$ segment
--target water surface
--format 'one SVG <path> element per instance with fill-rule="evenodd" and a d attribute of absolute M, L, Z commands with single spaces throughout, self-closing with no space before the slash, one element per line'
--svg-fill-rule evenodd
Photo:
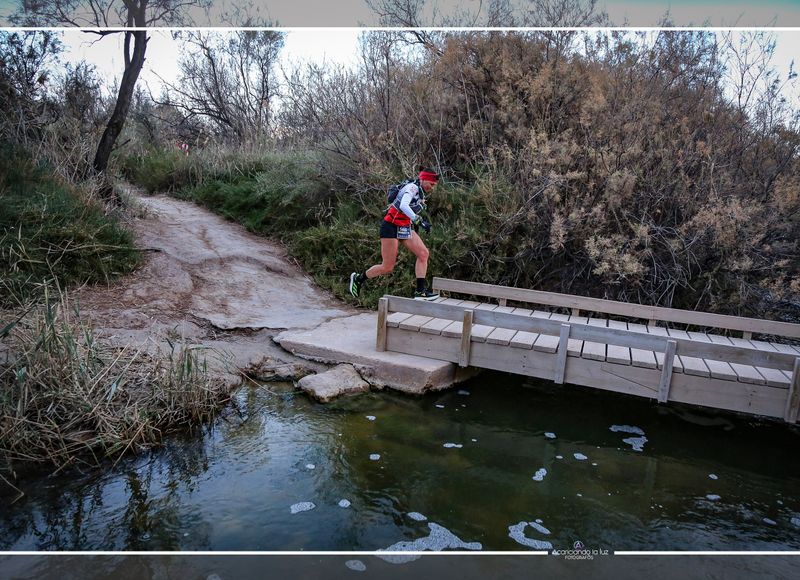
<path fill-rule="evenodd" d="M 491 550 L 571 549 L 577 541 L 590 550 L 800 550 L 800 465 L 794 458 L 800 439 L 796 428 L 743 416 L 654 402 L 586 389 L 489 373 L 451 390 L 415 398 L 390 392 L 377 392 L 320 405 L 286 385 L 241 388 L 233 404 L 209 429 L 171 441 L 162 449 L 120 461 L 113 469 L 83 474 L 75 471 L 21 483 L 28 496 L 10 506 L 6 495 L 0 519 L 0 550 L 338 550 L 429 549 Z"/>

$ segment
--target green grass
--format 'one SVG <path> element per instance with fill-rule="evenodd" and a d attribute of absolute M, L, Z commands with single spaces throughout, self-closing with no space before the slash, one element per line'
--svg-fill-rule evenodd
<path fill-rule="evenodd" d="M 106 281 L 133 268 L 140 259 L 131 234 L 118 224 L 115 218 L 107 214 L 103 205 L 87 193 L 65 183 L 46 168 L 38 165 L 23 152 L 6 147 L 0 150 L 0 195 L 3 210 L 0 217 L 0 306 L 7 306 L 34 296 L 41 289 L 43 281 L 55 279 L 63 286 L 75 283 Z"/>

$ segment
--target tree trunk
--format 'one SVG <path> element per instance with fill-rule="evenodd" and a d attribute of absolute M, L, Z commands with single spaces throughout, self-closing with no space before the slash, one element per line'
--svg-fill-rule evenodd
<path fill-rule="evenodd" d="M 138 77 L 144 64 L 147 40 L 146 31 L 139 30 L 125 33 L 125 68 L 120 85 L 114 109 L 106 128 L 100 140 L 93 163 L 94 171 L 99 174 L 105 172 L 115 143 L 123 128 L 128 112 Z M 133 42 L 133 52 L 131 56 L 130 49 L 131 38 Z"/>

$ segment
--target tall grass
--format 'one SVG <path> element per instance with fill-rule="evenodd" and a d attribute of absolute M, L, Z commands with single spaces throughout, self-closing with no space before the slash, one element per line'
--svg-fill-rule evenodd
<path fill-rule="evenodd" d="M 60 467 L 77 462 L 95 464 L 103 459 L 158 444 L 166 432 L 181 425 L 207 422 L 227 398 L 227 387 L 219 375 L 208 371 L 208 353 L 194 346 L 169 344 L 169 352 L 147 353 L 143 347 L 118 347 L 98 339 L 75 307 L 58 288 L 48 287 L 44 290 L 44 300 L 26 308 L 27 312 L 4 328 L 6 335 L 4 341 L 11 351 L 10 361 L 0 365 L 0 455 L 5 461 L 46 462 Z"/>
<path fill-rule="evenodd" d="M 0 307 L 12 305 L 17 297 L 24 300 L 41 288 L 43 280 L 56 279 L 62 284 L 104 281 L 133 269 L 140 257 L 134 246 L 132 235 L 121 226 L 112 209 L 106 206 L 92 193 L 90 184 L 80 188 L 66 183 L 18 149 L 2 147 L 0 151 L 0 197 L 2 204 L 0 215 L 0 278 L 4 282 L 0 288 Z"/>

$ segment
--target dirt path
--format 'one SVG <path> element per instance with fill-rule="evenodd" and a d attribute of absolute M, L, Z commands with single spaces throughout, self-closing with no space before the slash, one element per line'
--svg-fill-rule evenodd
<path fill-rule="evenodd" d="M 86 287 L 77 293 L 82 312 L 89 317 L 98 335 L 126 344 L 132 342 L 155 346 L 163 343 L 165 337 L 201 344 L 229 353 L 239 368 L 299 363 L 297 359 L 272 342 L 271 337 L 281 330 L 312 328 L 331 319 L 354 314 L 358 311 L 319 289 L 301 269 L 290 261 L 284 248 L 275 242 L 251 234 L 238 225 L 227 221 L 193 204 L 164 196 L 145 196 L 133 193 L 134 200 L 143 207 L 132 225 L 138 244 L 147 254 L 141 267 L 109 286 Z"/>

